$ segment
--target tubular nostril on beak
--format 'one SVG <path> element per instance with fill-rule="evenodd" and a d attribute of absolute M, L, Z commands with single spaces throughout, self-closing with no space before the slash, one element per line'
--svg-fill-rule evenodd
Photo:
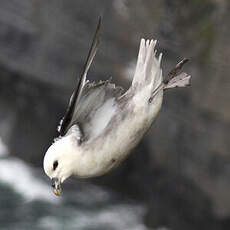
<path fill-rule="evenodd" d="M 59 183 L 58 182 L 58 178 L 52 178 L 51 181 L 51 186 L 54 188 L 56 188 Z"/>
<path fill-rule="evenodd" d="M 61 193 L 61 185 L 58 178 L 52 178 L 51 181 L 51 186 L 53 187 L 53 191 L 55 195 L 59 196 Z"/>
<path fill-rule="evenodd" d="M 51 186 L 54 188 L 58 189 L 60 187 L 60 183 L 58 179 L 58 178 L 55 177 L 51 179 Z"/>

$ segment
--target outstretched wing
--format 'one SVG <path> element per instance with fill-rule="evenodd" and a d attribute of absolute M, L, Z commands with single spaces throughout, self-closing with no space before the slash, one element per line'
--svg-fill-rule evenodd
<path fill-rule="evenodd" d="M 90 49 L 81 75 L 78 84 L 71 97 L 69 103 L 67 110 L 65 115 L 60 122 L 60 124 L 58 128 L 58 131 L 61 136 L 63 136 L 66 134 L 67 130 L 68 127 L 71 122 L 73 116 L 74 110 L 75 105 L 77 104 L 81 97 L 82 92 L 86 83 L 86 79 L 87 73 L 92 62 L 96 54 L 98 48 L 99 42 L 99 35 L 101 24 L 101 18 L 100 16 L 99 20 Z"/>
<path fill-rule="evenodd" d="M 122 91 L 122 87 L 117 87 L 109 81 L 101 81 L 97 83 L 94 82 L 90 83 L 86 81 L 87 73 L 92 62 L 96 54 L 99 42 L 99 34 L 101 23 L 101 19 L 100 17 L 93 40 L 85 65 L 78 84 L 72 95 L 65 115 L 61 121 L 58 130 L 60 136 L 64 136 L 69 132 L 77 131 L 77 135 L 80 141 L 81 142 L 93 137 L 97 136 L 106 126 L 115 112 L 117 107 L 117 98 L 121 95 Z"/>
<path fill-rule="evenodd" d="M 72 119 L 67 128 L 68 129 L 77 124 L 81 131 L 81 141 L 85 141 L 93 138 L 99 135 L 104 129 L 107 125 L 118 109 L 117 98 L 121 96 L 123 89 L 112 84 L 110 80 L 103 81 L 96 83 L 87 83 L 84 88 L 80 99 L 75 106 L 73 115 Z"/>

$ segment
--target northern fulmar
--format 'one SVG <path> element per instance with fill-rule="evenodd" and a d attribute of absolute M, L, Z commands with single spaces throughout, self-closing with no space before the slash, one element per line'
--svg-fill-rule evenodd
<path fill-rule="evenodd" d="M 48 149 L 45 155 L 43 164 L 45 173 L 51 178 L 53 190 L 55 195 L 60 195 L 61 191 L 61 184 L 72 175 L 81 178 L 88 178 L 103 175 L 120 164 L 129 154 L 134 147 L 138 144 L 155 119 L 161 108 L 164 90 L 169 88 L 189 86 L 190 76 L 185 73 L 178 74 L 187 59 L 184 59 L 180 62 L 172 69 L 163 81 L 161 65 L 162 53 L 157 58 L 155 48 L 156 40 L 149 40 L 141 39 L 135 72 L 130 88 L 125 92 L 120 88 L 111 83 L 111 80 L 101 81 L 97 83 L 86 80 L 87 73 L 97 51 L 99 42 L 99 34 L 101 23 L 100 19 L 89 51 L 87 59 L 77 85 L 70 99 L 68 107 L 65 115 L 61 121 L 58 128 L 59 136 Z"/>

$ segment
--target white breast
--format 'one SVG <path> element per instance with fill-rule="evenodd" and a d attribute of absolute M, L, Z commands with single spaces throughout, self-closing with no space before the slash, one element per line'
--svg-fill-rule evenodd
<path fill-rule="evenodd" d="M 121 163 L 129 154 L 132 149 L 137 145 L 142 138 L 145 133 L 149 128 L 157 115 L 161 107 L 163 96 L 163 91 L 159 92 L 159 93 L 153 100 L 151 104 L 148 103 L 147 96 L 151 93 L 147 92 L 142 91 L 131 99 L 128 103 L 129 108 L 125 111 L 119 111 L 125 113 L 118 116 L 122 117 L 123 114 L 123 119 L 119 120 L 113 127 L 113 129 L 109 130 L 103 137 L 103 135 L 97 138 L 93 142 L 86 144 L 82 147 L 84 151 L 82 153 L 79 159 L 78 166 L 80 167 L 76 168 L 75 174 L 80 177 L 92 177 L 102 175 Z"/>

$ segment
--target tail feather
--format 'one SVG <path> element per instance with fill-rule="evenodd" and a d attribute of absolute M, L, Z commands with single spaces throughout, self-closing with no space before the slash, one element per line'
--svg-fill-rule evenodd
<path fill-rule="evenodd" d="M 154 90 L 162 81 L 162 71 L 160 67 L 161 60 L 162 58 L 162 54 L 160 54 L 158 60 L 156 57 L 156 52 L 154 49 L 156 45 L 157 40 L 147 40 L 141 39 L 139 51 L 136 68 L 132 84 L 132 87 L 138 87 L 146 86 L 150 84 L 152 85 L 152 89 Z"/>
<path fill-rule="evenodd" d="M 191 76 L 183 72 L 183 73 L 177 75 L 182 68 L 184 64 L 188 62 L 188 59 L 184 59 L 177 64 L 168 74 L 166 79 L 163 82 L 162 75 L 162 70 L 160 66 L 162 58 L 162 54 L 161 53 L 157 59 L 155 47 L 157 42 L 156 40 L 149 40 L 141 39 L 139 51 L 136 68 L 134 76 L 132 83 L 132 88 L 139 89 L 146 86 L 150 86 L 151 94 L 150 92 L 149 102 L 151 102 L 156 95 L 161 91 L 166 89 L 178 87 L 185 87 L 189 85 Z"/>

